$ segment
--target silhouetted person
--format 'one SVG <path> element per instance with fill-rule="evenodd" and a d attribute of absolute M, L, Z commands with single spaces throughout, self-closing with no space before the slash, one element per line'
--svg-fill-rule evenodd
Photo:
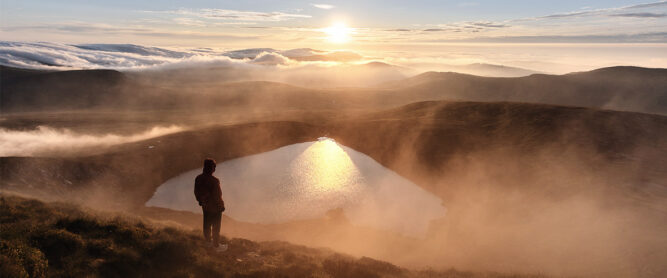
<path fill-rule="evenodd" d="M 216 167 L 216 161 L 209 158 L 204 160 L 203 173 L 197 176 L 195 180 L 195 185 L 194 192 L 197 200 L 203 211 L 203 231 L 206 241 L 211 243 L 211 246 L 223 252 L 227 245 L 219 246 L 219 237 L 222 213 L 225 209 L 219 179 L 212 175 Z"/>

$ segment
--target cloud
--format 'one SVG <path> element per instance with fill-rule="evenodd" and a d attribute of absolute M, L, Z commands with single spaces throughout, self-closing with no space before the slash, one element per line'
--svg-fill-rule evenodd
<path fill-rule="evenodd" d="M 311 4 L 311 6 L 321 9 L 330 10 L 328 9 L 333 9 L 335 6 L 328 4 Z"/>
<path fill-rule="evenodd" d="M 667 14 L 667 1 L 661 1 L 635 5 L 596 9 L 577 10 L 568 12 L 551 14 L 535 17 L 511 19 L 498 22 L 482 21 L 443 23 L 445 24 L 422 25 L 422 32 L 415 32 L 411 38 L 397 33 L 390 37 L 396 41 L 420 41 L 431 42 L 464 41 L 487 42 L 529 42 L 554 43 L 571 42 L 576 43 L 589 42 L 593 43 L 644 42 L 664 42 L 665 38 L 661 35 Z M 628 20 L 617 20 L 622 17 Z M 643 30 L 639 34 L 637 30 Z"/>
<path fill-rule="evenodd" d="M 72 45 L 53 43 L 46 43 L 6 42 L 0 41 L 0 64 L 13 67 L 41 69 L 100 69 L 133 70 L 174 68 L 198 65 L 232 66 L 236 67 L 247 66 L 272 66 L 285 65 L 296 66 L 303 64 L 322 62 L 349 62 L 362 61 L 364 57 L 354 52 L 338 51 L 329 52 L 306 48 L 286 50 L 278 50 L 270 48 L 256 48 L 227 51 L 221 51 L 208 48 L 203 48 L 187 50 L 174 50 L 130 44 L 76 44 Z"/>
<path fill-rule="evenodd" d="M 596 11 L 579 11 L 564 13 L 554 14 L 538 17 L 539 18 L 545 18 L 543 19 L 552 18 L 559 18 L 574 17 L 588 15 L 595 14 L 601 12 L 598 10 L 594 10 Z"/>
<path fill-rule="evenodd" d="M 74 46 L 50 43 L 26 43 L 0 42 L 0 63 L 10 66 L 33 68 L 67 68 L 71 67 L 76 68 L 127 68 L 159 64 L 171 58 L 162 56 L 158 59 L 140 54 L 128 52 L 111 52 L 100 50 L 85 49 L 86 45 L 81 48 Z"/>
<path fill-rule="evenodd" d="M 309 48 L 299 48 L 295 49 L 287 50 L 279 52 L 286 57 L 304 57 L 308 56 L 325 54 L 325 52 Z"/>
<path fill-rule="evenodd" d="M 611 43 L 626 42 L 664 42 L 665 38 L 661 34 L 664 30 L 665 18 L 667 18 L 667 1 L 600 9 L 590 9 L 544 15 L 536 17 L 509 19 L 501 21 L 467 21 L 436 24 L 429 24 L 413 25 L 416 29 L 400 29 L 382 30 L 377 39 L 386 42 L 414 43 L 419 42 L 522 42 L 559 43 L 565 42 L 584 43 L 588 42 L 595 43 L 607 42 Z M 620 16 L 628 20 L 617 20 Z M 653 20 L 635 20 L 644 18 Z M 643 30 L 639 34 L 637 30 Z"/>
<path fill-rule="evenodd" d="M 28 30 L 49 31 L 78 32 L 91 32 L 114 33 L 126 33 L 149 32 L 153 29 L 126 27 L 117 27 L 104 24 L 76 23 L 64 23 L 62 24 L 51 24 L 35 25 L 13 26 L 3 27 L 2 30 L 7 31 L 24 31 Z"/>
<path fill-rule="evenodd" d="M 215 82 L 246 81 L 264 81 L 281 82 L 299 86 L 323 88 L 348 86 L 364 87 L 405 77 L 404 68 L 391 66 L 379 67 L 377 63 L 368 64 L 369 58 L 350 51 L 324 51 L 306 48 L 283 50 L 267 48 L 244 49 L 229 51 L 218 49 L 169 49 L 136 45 L 90 44 L 72 45 L 52 43 L 0 42 L 0 64 L 12 67 L 54 70 L 95 69 L 112 69 L 127 72 L 148 73 L 144 76 L 159 78 L 157 82 L 165 82 L 162 86 L 170 86 L 171 82 L 176 82 L 160 71 L 180 71 L 200 77 L 202 81 L 211 81 L 210 76 L 215 75 Z"/>
<path fill-rule="evenodd" d="M 234 59 L 253 59 L 262 53 L 269 53 L 276 52 L 276 50 L 271 48 L 253 48 L 249 49 L 245 49 L 229 51 L 224 53 L 223 55 Z"/>
<path fill-rule="evenodd" d="M 292 60 L 278 53 L 272 52 L 274 53 L 268 52 L 263 52 L 256 57 L 250 62 L 254 64 L 265 65 L 285 65 L 290 64 Z"/>
<path fill-rule="evenodd" d="M 164 56 L 172 58 L 180 58 L 189 57 L 193 55 L 185 52 L 178 51 L 174 51 L 161 48 L 153 47 L 147 47 L 138 45 L 128 44 L 80 44 L 78 45 L 73 45 L 73 46 L 81 49 L 99 51 L 113 52 L 126 53 L 131 53 L 140 55 L 145 56 Z"/>
<path fill-rule="evenodd" d="M 230 58 L 215 52 L 187 51 L 179 51 L 128 44 L 90 44 L 72 45 L 48 43 L 0 42 L 0 64 L 14 67 L 44 69 L 96 69 L 103 68 L 124 70 L 148 68 L 187 61 L 188 62 L 206 60 L 230 60 Z"/>
<path fill-rule="evenodd" d="M 34 130 L 16 130 L 0 129 L 0 156 L 37 156 L 79 150 L 92 149 L 126 143 L 139 141 L 177 132 L 184 130 L 182 127 L 176 126 L 161 127 L 157 126 L 143 132 L 131 135 L 119 135 L 115 134 L 97 135 L 79 134 L 66 129 L 57 129 L 40 126 Z"/>
<path fill-rule="evenodd" d="M 444 24 L 438 24 L 436 28 L 430 28 L 420 30 L 426 32 L 444 32 L 459 33 L 464 32 L 471 33 L 475 33 L 488 30 L 511 27 L 510 25 L 503 23 L 499 23 L 487 21 L 479 21 L 475 22 L 460 22 Z M 396 30 L 388 30 L 391 31 L 398 31 Z"/>
<path fill-rule="evenodd" d="M 667 17 L 667 13 L 655 13 L 646 12 L 642 13 L 633 13 L 613 14 L 609 16 L 618 17 L 625 17 L 644 18 L 658 18 Z"/>
<path fill-rule="evenodd" d="M 509 25 L 497 23 L 489 22 L 469 22 L 468 24 L 472 26 L 482 27 L 491 28 L 502 28 L 509 27 Z"/>
<path fill-rule="evenodd" d="M 234 35 L 221 33 L 205 32 L 179 31 L 171 31 L 167 32 L 154 29 L 144 28 L 120 27 L 115 27 L 102 24 L 93 24 L 81 22 L 75 23 L 65 23 L 59 24 L 55 23 L 39 25 L 13 26 L 4 27 L 0 28 L 2 31 L 11 32 L 16 32 L 35 31 L 47 33 L 61 33 L 82 34 L 105 35 L 125 35 L 155 37 L 167 37 L 185 39 L 210 39 L 233 40 L 255 40 L 261 38 L 261 36 L 245 35 Z"/>
<path fill-rule="evenodd" d="M 245 11 L 222 9 L 214 9 L 206 8 L 208 9 L 188 10 L 184 9 L 163 11 L 144 11 L 150 13 L 161 13 L 192 16 L 201 18 L 227 20 L 242 21 L 267 22 L 275 22 L 303 18 L 311 18 L 311 15 L 299 14 L 295 14 L 280 12 L 267 12 Z"/>
<path fill-rule="evenodd" d="M 296 54 L 290 51 L 282 52 L 282 54 L 294 60 L 301 61 L 308 61 L 319 62 L 317 61 L 347 62 L 360 61 L 364 59 L 364 57 L 357 53 L 349 51 L 336 51 L 326 52 L 310 50 L 310 55 L 306 55 L 305 51 L 301 53 Z"/>
<path fill-rule="evenodd" d="M 667 6 L 667 1 L 659 1 L 657 2 L 649 3 L 633 5 L 631 6 L 624 7 L 624 9 L 631 9 L 648 8 L 659 7 L 663 6 Z"/>
<path fill-rule="evenodd" d="M 195 19 L 191 18 L 174 18 L 173 21 L 180 25 L 202 27 L 206 26 L 206 23 L 200 20 Z"/>
<path fill-rule="evenodd" d="M 480 37 L 456 40 L 441 40 L 438 42 L 473 42 L 496 43 L 628 43 L 647 42 L 662 43 L 667 42 L 667 32 L 655 32 L 651 33 L 631 34 L 588 35 L 555 35 L 533 36 L 507 36 L 485 37 Z"/>
<path fill-rule="evenodd" d="M 601 9 L 590 10 L 580 11 L 576 11 L 564 13 L 553 14 L 539 17 L 537 19 L 561 18 L 576 17 L 595 16 L 604 15 L 609 15 L 609 13 L 622 11 L 629 10 L 640 9 L 653 8 L 667 6 L 667 1 L 661 1 L 657 2 L 641 4 L 628 6 L 607 8 Z M 640 15 L 636 17 L 641 17 Z"/>

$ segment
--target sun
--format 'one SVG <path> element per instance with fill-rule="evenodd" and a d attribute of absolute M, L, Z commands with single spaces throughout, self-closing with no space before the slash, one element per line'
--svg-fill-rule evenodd
<path fill-rule="evenodd" d="M 350 40 L 350 36 L 353 30 L 352 28 L 347 27 L 345 23 L 341 22 L 337 22 L 328 27 L 323 29 L 323 32 L 327 34 L 327 40 L 331 42 L 340 44 L 348 42 Z"/>

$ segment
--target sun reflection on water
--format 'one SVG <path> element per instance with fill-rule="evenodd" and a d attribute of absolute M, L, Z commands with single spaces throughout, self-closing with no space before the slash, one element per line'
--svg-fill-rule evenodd
<path fill-rule="evenodd" d="M 354 189 L 360 176 L 358 169 L 343 148 L 340 147 L 333 139 L 325 138 L 320 138 L 296 158 L 292 163 L 291 167 L 292 175 L 305 185 L 309 185 L 308 191 L 315 191 L 312 193 L 323 193 L 341 191 L 350 191 Z"/>

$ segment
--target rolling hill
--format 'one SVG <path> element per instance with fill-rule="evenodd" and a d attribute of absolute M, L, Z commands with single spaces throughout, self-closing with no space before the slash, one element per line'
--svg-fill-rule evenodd
<path fill-rule="evenodd" d="M 2 90 L 0 107 L 3 112 L 32 112 L 39 111 L 100 109 L 123 110 L 134 109 L 153 110 L 197 108 L 212 111 L 225 106 L 253 110 L 261 109 L 271 110 L 323 108 L 340 110 L 361 109 L 384 109 L 421 101 L 442 100 L 475 101 L 502 101 L 536 103 L 597 108 L 667 115 L 667 70 L 630 67 L 605 68 L 587 72 L 558 75 L 535 74 L 527 77 L 507 78 L 482 77 L 462 74 L 429 72 L 403 80 L 384 84 L 381 88 L 312 89 L 265 81 L 250 81 L 229 83 L 226 73 L 231 71 L 222 69 L 199 69 L 137 74 L 130 74 L 107 70 L 88 70 L 57 72 L 31 71 L 2 67 Z M 230 78 L 239 79 L 236 72 Z M 163 80 L 165 76 L 172 81 Z"/>
<path fill-rule="evenodd" d="M 586 72 L 557 75 L 534 74 L 526 77 L 506 78 L 483 77 L 454 73 L 446 73 L 430 72 L 421 74 L 405 80 L 386 84 L 384 88 L 398 88 L 399 94 L 410 94 L 414 100 L 433 100 L 498 101 L 523 102 L 587 107 L 658 114 L 667 114 L 667 69 L 654 69 L 631 67 L 611 67 Z"/>
<path fill-rule="evenodd" d="M 497 273 L 474 273 L 452 270 L 440 272 L 429 270 L 411 270 L 366 257 L 358 258 L 324 249 L 310 248 L 278 241 L 266 242 L 255 242 L 240 238 L 222 239 L 231 246 L 225 253 L 216 253 L 208 250 L 199 233 L 125 214 L 96 211 L 87 207 L 79 207 L 62 203 L 49 203 L 0 193 L 0 220 L 3 226 L 0 245 L 0 271 L 6 277 L 49 277 L 72 276 L 101 277 L 332 277 L 336 278 L 409 277 L 508 277 Z M 537 275 L 523 275 L 513 274 L 512 277 L 545 277 Z"/>
<path fill-rule="evenodd" d="M 283 240 L 315 246 L 324 246 L 359 256 L 370 256 L 401 265 L 435 265 L 503 271 L 520 269 L 566 275 L 593 275 L 618 273 L 638 277 L 666 271 L 660 262 L 667 256 L 660 247 L 666 244 L 660 235 L 667 230 L 663 220 L 666 211 L 667 189 L 665 170 L 667 119 L 663 116 L 637 113 L 536 104 L 431 101 L 415 103 L 400 107 L 361 115 L 321 115 L 317 121 L 270 121 L 210 126 L 118 146 L 55 157 L 3 157 L 0 175 L 5 189 L 52 198 L 65 197 L 69 200 L 101 207 L 139 212 L 158 186 L 172 177 L 198 167 L 204 157 L 214 157 L 221 161 L 263 152 L 294 143 L 312 141 L 321 136 L 333 137 L 339 143 L 364 153 L 442 199 L 448 210 L 446 220 L 433 222 L 427 239 L 417 241 L 321 221 L 256 226 L 248 223 L 228 222 L 228 231 L 260 240 Z M 191 223 L 188 219 L 194 217 L 167 211 L 144 211 L 151 217 Z M 642 256 L 644 260 L 639 264 L 627 256 Z M 586 259 L 575 259 L 573 252 L 586 255 Z M 567 261 L 567 268 L 559 264 L 553 265 L 552 261 Z M 535 268 L 525 267 L 520 261 L 529 261 Z M 503 262 L 504 267 L 480 261 L 487 262 Z M 464 255 L 454 250 L 468 250 Z M 583 226 L 587 229 L 563 228 Z M 633 250 L 632 255 L 620 250 Z"/>

